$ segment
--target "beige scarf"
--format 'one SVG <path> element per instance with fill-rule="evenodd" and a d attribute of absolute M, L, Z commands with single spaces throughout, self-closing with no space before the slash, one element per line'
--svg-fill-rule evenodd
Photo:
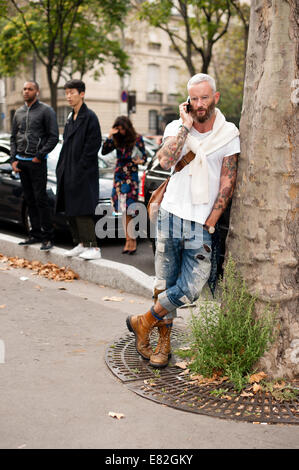
<path fill-rule="evenodd" d="M 199 142 L 197 138 L 189 134 L 186 141 L 187 152 L 191 150 L 195 155 L 195 157 L 192 162 L 188 165 L 189 169 L 189 175 L 191 175 L 191 186 L 192 204 L 205 204 L 209 203 L 209 178 L 207 156 L 227 144 L 239 135 L 239 130 L 233 123 L 227 122 L 224 116 L 218 108 L 215 109 L 216 117 L 211 134 Z"/>

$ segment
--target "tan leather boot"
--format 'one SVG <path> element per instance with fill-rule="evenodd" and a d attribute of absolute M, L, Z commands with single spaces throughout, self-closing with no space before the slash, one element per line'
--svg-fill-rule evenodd
<path fill-rule="evenodd" d="M 135 335 L 135 344 L 137 352 L 141 355 L 144 359 L 149 360 L 153 352 L 152 348 L 150 344 L 150 336 L 151 330 L 160 322 L 152 314 L 150 310 L 143 315 L 128 316 L 126 321 L 128 329 Z"/>
<path fill-rule="evenodd" d="M 159 338 L 157 346 L 154 353 L 150 356 L 150 360 L 149 364 L 153 367 L 158 368 L 162 368 L 167 366 L 171 355 L 171 344 L 170 340 L 172 325 L 167 326 L 164 322 L 163 324 L 158 326 L 159 334 Z"/>

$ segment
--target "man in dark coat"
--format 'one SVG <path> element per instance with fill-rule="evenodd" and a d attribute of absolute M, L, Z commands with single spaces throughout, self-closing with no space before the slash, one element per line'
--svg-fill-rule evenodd
<path fill-rule="evenodd" d="M 56 212 L 64 212 L 68 219 L 75 247 L 68 252 L 68 256 L 79 256 L 85 259 L 96 259 L 102 257 L 96 241 L 94 219 L 95 209 L 99 199 L 99 179 L 98 154 L 101 144 L 101 132 L 99 122 L 95 113 L 84 104 L 85 84 L 80 80 L 74 79 L 67 82 L 64 86 L 67 101 L 73 109 L 66 123 L 63 136 L 64 140 L 56 170 L 57 182 Z"/>

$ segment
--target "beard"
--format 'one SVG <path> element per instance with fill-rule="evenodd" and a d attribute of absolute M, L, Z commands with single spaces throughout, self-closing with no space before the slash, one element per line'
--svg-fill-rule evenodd
<path fill-rule="evenodd" d="M 195 122 L 202 123 L 210 119 L 211 117 L 214 113 L 216 105 L 215 100 L 213 100 L 211 104 L 206 108 L 201 107 L 196 110 L 194 110 L 191 106 L 191 113 L 192 117 Z M 205 111 L 205 114 L 201 115 L 198 114 L 199 111 Z"/>

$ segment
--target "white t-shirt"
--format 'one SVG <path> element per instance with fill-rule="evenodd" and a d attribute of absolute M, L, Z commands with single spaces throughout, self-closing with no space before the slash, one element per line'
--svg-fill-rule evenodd
<path fill-rule="evenodd" d="M 203 225 L 211 212 L 219 191 L 221 170 L 222 166 L 223 158 L 240 152 L 240 141 L 239 137 L 235 137 L 230 143 L 222 147 L 215 152 L 207 155 L 209 182 L 209 203 L 205 204 L 192 204 L 191 193 L 191 175 L 189 175 L 189 169 L 187 164 L 181 171 L 172 174 L 162 201 L 161 207 L 171 213 L 183 219 L 194 221 Z M 175 120 L 166 126 L 163 138 L 177 135 L 182 120 Z M 208 136 L 212 131 L 200 133 L 193 126 L 190 131 L 191 135 L 201 140 Z M 187 153 L 186 147 L 184 145 L 180 158 Z M 175 198 L 170 196 L 175 194 Z"/>

